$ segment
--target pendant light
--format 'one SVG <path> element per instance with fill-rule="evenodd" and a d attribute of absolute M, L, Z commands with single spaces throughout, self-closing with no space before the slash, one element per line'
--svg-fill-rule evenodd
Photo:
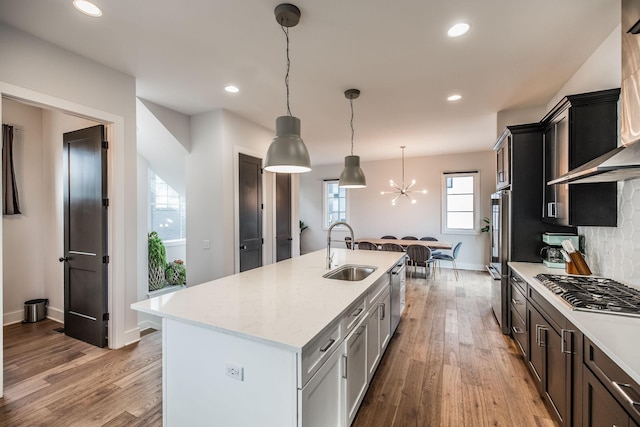
<path fill-rule="evenodd" d="M 358 98 L 360 94 L 359 89 L 349 89 L 344 92 L 345 97 L 350 100 L 351 114 L 351 118 L 350 122 L 351 130 L 351 155 L 345 157 L 345 166 L 339 178 L 339 187 L 344 188 L 362 188 L 366 187 L 366 178 L 360 166 L 360 157 L 353 155 L 353 148 L 354 132 L 353 121 L 354 117 L 353 100 Z"/>
<path fill-rule="evenodd" d="M 300 119 L 292 116 L 289 103 L 289 72 L 290 68 L 289 49 L 289 28 L 297 25 L 301 15 L 300 10 L 294 5 L 285 3 L 277 6 L 274 11 L 276 20 L 281 26 L 286 38 L 286 57 L 287 61 L 285 81 L 286 91 L 287 111 L 288 115 L 277 117 L 276 122 L 276 136 L 271 143 L 265 158 L 265 169 L 270 172 L 287 173 L 299 173 L 311 171 L 309 153 L 300 135 Z"/>
<path fill-rule="evenodd" d="M 381 191 L 380 195 L 392 194 L 396 194 L 396 197 L 392 201 L 392 205 L 395 206 L 397 201 L 403 196 L 404 196 L 409 200 L 411 204 L 415 204 L 417 199 L 413 199 L 410 194 L 416 192 L 415 190 L 411 190 L 416 183 L 415 179 L 411 181 L 410 185 L 405 185 L 405 169 L 404 154 L 405 146 L 401 146 L 402 152 L 402 181 L 401 185 L 396 184 L 393 180 L 390 180 L 390 186 L 395 189 L 391 191 Z M 422 190 L 416 191 L 423 194 L 427 194 L 427 190 L 426 189 Z"/>

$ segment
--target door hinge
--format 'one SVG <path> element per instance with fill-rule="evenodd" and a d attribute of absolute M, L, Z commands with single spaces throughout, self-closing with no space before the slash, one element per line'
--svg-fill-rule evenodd
<path fill-rule="evenodd" d="M 109 319 L 109 313 L 104 313 L 102 317 L 103 322 L 104 321 L 108 321 Z"/>
<path fill-rule="evenodd" d="M 103 142 L 102 140 L 102 148 L 104 149 L 108 149 L 108 141 L 104 140 Z"/>
<path fill-rule="evenodd" d="M 260 171 L 261 175 L 264 174 L 264 169 L 262 168 L 260 168 Z"/>
<path fill-rule="evenodd" d="M 261 209 L 264 210 L 264 205 L 265 204 L 261 203 Z"/>
<path fill-rule="evenodd" d="M 103 207 L 108 207 L 109 205 L 109 200 L 108 198 L 104 198 L 103 197 L 102 202 Z"/>
<path fill-rule="evenodd" d="M 264 244 L 264 238 L 261 238 L 261 244 Z"/>
<path fill-rule="evenodd" d="M 103 257 L 103 263 L 109 263 L 110 261 L 110 259 L 108 255 L 104 256 Z"/>

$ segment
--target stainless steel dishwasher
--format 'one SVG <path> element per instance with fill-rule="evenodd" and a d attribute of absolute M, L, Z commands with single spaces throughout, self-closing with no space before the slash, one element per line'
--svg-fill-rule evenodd
<path fill-rule="evenodd" d="M 404 309 L 405 303 L 405 284 L 406 278 L 405 261 L 404 257 L 398 264 L 391 269 L 390 274 L 391 296 L 391 333 L 394 333 L 399 323 L 401 315 Z"/>

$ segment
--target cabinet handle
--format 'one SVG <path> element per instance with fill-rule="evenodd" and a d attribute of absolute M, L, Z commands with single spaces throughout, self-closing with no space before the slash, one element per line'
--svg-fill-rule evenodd
<path fill-rule="evenodd" d="M 636 401 L 628 395 L 626 391 L 623 388 L 634 390 L 630 384 L 621 383 L 611 380 L 612 383 L 615 388 L 624 398 L 635 410 L 635 407 L 640 406 L 640 402 Z"/>
<path fill-rule="evenodd" d="M 512 298 L 512 300 L 511 300 L 513 305 L 522 305 L 523 303 L 523 302 L 514 298 Z"/>
<path fill-rule="evenodd" d="M 536 325 L 536 345 L 540 346 L 540 329 L 541 325 L 537 324 Z"/>
<path fill-rule="evenodd" d="M 319 349 L 320 352 L 326 352 L 335 342 L 335 340 L 331 338 L 330 338 L 324 346 Z"/>
<path fill-rule="evenodd" d="M 356 332 L 356 335 L 359 336 L 363 333 L 366 328 L 366 325 L 363 325 L 358 328 L 358 332 Z"/>
<path fill-rule="evenodd" d="M 352 317 L 356 317 L 360 315 L 361 312 L 362 314 L 363 308 L 359 308 L 352 313 Z"/>
<path fill-rule="evenodd" d="M 556 208 L 556 202 L 549 202 L 547 205 L 547 216 L 551 218 L 555 218 L 557 217 Z"/>
<path fill-rule="evenodd" d="M 567 346 L 566 344 L 567 338 L 566 333 L 571 333 L 571 334 L 575 331 L 562 329 L 561 332 L 561 352 L 565 354 L 573 354 L 573 350 L 567 350 Z"/>
<path fill-rule="evenodd" d="M 347 356 L 345 355 L 342 356 L 343 364 L 343 369 L 342 378 L 347 379 Z"/>
<path fill-rule="evenodd" d="M 547 328 L 544 327 L 544 325 L 536 324 L 536 344 L 540 347 L 546 347 L 546 342 L 543 342 L 542 337 L 542 331 L 547 331 Z"/>
<path fill-rule="evenodd" d="M 540 325 L 540 341 L 539 346 L 542 347 L 546 347 L 546 331 L 548 331 L 548 329 L 542 325 Z M 543 342 L 543 331 L 544 333 L 545 340 Z"/>
<path fill-rule="evenodd" d="M 386 316 L 386 310 L 385 303 L 379 303 L 379 308 L 383 309 L 382 310 L 381 317 L 378 319 L 383 320 L 384 320 Z"/>
<path fill-rule="evenodd" d="M 517 334 L 521 334 L 525 332 L 521 329 L 523 328 L 517 327 L 512 327 L 513 332 Z"/>

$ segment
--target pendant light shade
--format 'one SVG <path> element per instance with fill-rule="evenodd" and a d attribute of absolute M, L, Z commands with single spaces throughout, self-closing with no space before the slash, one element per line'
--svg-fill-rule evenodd
<path fill-rule="evenodd" d="M 269 147 L 265 160 L 265 170 L 280 173 L 303 173 L 311 170 L 309 153 L 300 135 L 300 119 L 291 114 L 289 102 L 289 72 L 290 68 L 289 47 L 289 28 L 297 25 L 302 12 L 294 5 L 285 3 L 277 6 L 274 12 L 277 21 L 281 26 L 286 38 L 286 74 L 285 78 L 287 109 L 288 115 L 276 118 L 276 136 Z"/>
<path fill-rule="evenodd" d="M 366 187 L 366 178 L 360 166 L 360 157 L 355 155 L 345 156 L 345 167 L 342 172 L 339 179 L 339 187 L 346 188 L 362 188 Z"/>
<path fill-rule="evenodd" d="M 300 121 L 297 117 L 289 116 L 281 116 L 276 119 L 276 135 L 271 144 L 266 155 L 265 164 L 266 171 L 281 173 L 301 173 L 311 171 L 309 153 L 303 141 L 300 136 Z"/>
<path fill-rule="evenodd" d="M 353 120 L 354 116 L 353 103 L 353 99 L 359 98 L 360 91 L 357 89 L 350 89 L 344 92 L 346 98 L 350 100 L 351 112 L 351 119 L 350 123 L 351 127 L 351 155 L 345 156 L 345 166 L 339 178 L 339 187 L 344 188 L 362 188 L 366 187 L 366 178 L 360 166 L 360 157 L 353 154 L 353 145 L 354 133 Z"/>

